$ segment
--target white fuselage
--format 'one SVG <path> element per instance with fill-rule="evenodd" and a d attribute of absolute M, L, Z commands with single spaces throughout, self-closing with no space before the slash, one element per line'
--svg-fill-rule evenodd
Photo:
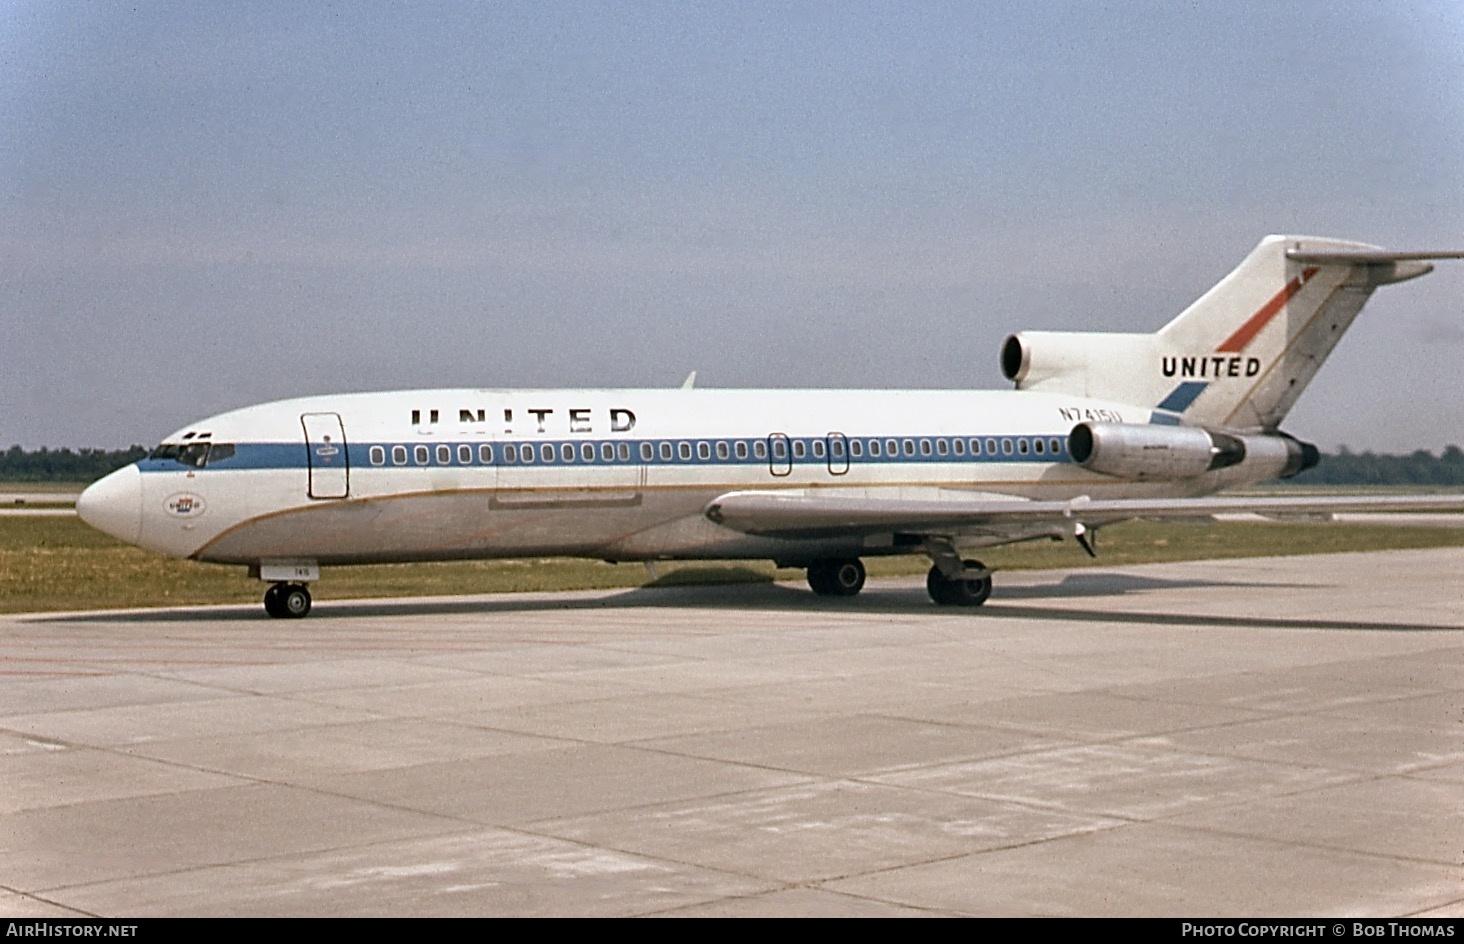
<path fill-rule="evenodd" d="M 829 495 L 958 492 L 1044 499 L 1195 495 L 1242 481 L 1238 469 L 1217 472 L 1180 483 L 1143 484 L 1087 471 L 1071 461 L 1066 437 L 1078 421 L 1148 424 L 1159 415 L 1146 408 L 1037 392 L 773 390 L 495 390 L 457 389 L 312 397 L 266 404 L 210 417 L 171 435 L 155 455 L 99 484 L 94 505 L 129 510 L 101 527 L 144 547 L 180 557 L 239 564 L 297 560 L 325 564 L 551 555 L 627 560 L 687 558 L 766 558 L 797 563 L 832 554 L 868 555 L 909 552 L 894 534 L 789 539 L 750 535 L 719 526 L 703 515 L 709 501 L 737 489 L 829 490 Z M 1001 543 L 1023 536 L 1008 533 L 989 541 L 966 535 L 962 544 Z"/>

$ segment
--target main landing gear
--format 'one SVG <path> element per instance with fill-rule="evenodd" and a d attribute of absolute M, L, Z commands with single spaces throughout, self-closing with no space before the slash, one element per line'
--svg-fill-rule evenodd
<path fill-rule="evenodd" d="M 963 573 L 978 575 L 971 577 L 950 578 L 943 573 L 939 565 L 932 566 L 927 577 L 927 590 L 932 600 L 939 605 L 954 606 L 981 606 L 991 594 L 993 582 L 991 574 L 980 561 L 965 559 L 962 563 Z"/>
<path fill-rule="evenodd" d="M 851 597 L 859 593 L 864 585 L 866 577 L 865 567 L 858 558 L 829 558 L 813 560 L 807 567 L 807 582 L 815 593 L 821 596 L 844 597 Z"/>
<path fill-rule="evenodd" d="M 311 595 L 306 585 L 294 583 L 274 583 L 264 593 L 264 607 L 269 616 L 276 618 L 303 618 L 310 612 L 312 603 Z"/>
<path fill-rule="evenodd" d="M 938 563 L 930 569 L 926 584 L 929 595 L 936 604 L 948 606 L 978 606 L 984 603 L 991 594 L 993 582 L 991 572 L 978 560 L 961 560 L 953 555 L 951 559 L 943 561 L 947 568 L 955 571 L 957 576 L 949 578 Z M 839 597 L 851 597 L 859 593 L 865 583 L 866 569 L 858 558 L 826 558 L 813 560 L 807 567 L 807 580 L 814 592 L 820 596 Z"/>

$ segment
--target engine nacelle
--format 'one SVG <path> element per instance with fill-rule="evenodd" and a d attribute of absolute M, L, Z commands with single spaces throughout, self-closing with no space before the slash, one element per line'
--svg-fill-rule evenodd
<path fill-rule="evenodd" d="M 1082 332 L 1051 332 L 1027 331 L 1007 337 L 1001 346 L 1000 361 L 1004 376 L 1015 383 L 1017 389 L 1033 389 L 1087 396 L 1102 393 L 1106 396 L 1121 393 L 1121 389 L 1108 390 L 1116 380 L 1159 364 L 1153 335 Z M 1091 382 L 1096 377 L 1103 381 L 1104 391 L 1090 390 Z M 1144 403 L 1143 398 L 1127 399 L 1119 397 L 1124 402 Z"/>
<path fill-rule="evenodd" d="M 1169 481 L 1196 477 L 1212 472 L 1241 465 L 1247 477 L 1256 481 L 1272 478 L 1287 478 L 1316 465 L 1320 457 L 1316 447 L 1282 434 L 1230 434 L 1194 427 L 1083 422 L 1074 427 L 1068 438 L 1069 453 L 1080 466 L 1091 471 L 1128 479 Z"/>

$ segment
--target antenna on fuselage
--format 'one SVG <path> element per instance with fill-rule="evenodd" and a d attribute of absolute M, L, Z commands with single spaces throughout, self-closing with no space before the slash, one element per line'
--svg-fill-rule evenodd
<path fill-rule="evenodd" d="M 697 370 L 692 370 L 687 376 L 680 388 L 683 390 L 689 390 L 693 389 L 697 374 Z"/>

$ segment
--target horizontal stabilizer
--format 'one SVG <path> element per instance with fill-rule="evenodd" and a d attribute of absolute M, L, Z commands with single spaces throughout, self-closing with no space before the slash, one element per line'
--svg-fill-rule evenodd
<path fill-rule="evenodd" d="M 1300 263 L 1323 264 L 1381 264 L 1395 262 L 1453 259 L 1464 259 L 1464 250 L 1420 251 L 1392 251 L 1377 249 L 1297 249 L 1286 250 L 1287 258 Z"/>

